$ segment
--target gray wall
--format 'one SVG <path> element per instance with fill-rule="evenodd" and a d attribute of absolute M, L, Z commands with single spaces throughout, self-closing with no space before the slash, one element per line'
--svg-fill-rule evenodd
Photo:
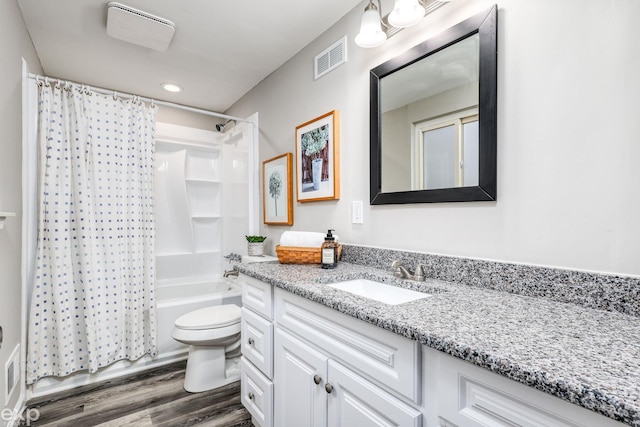
<path fill-rule="evenodd" d="M 218 123 L 224 123 L 225 120 L 215 117 L 201 114 L 166 106 L 160 106 L 156 115 L 156 121 L 206 130 L 212 131 L 216 131 L 215 126 Z"/>
<path fill-rule="evenodd" d="M 20 342 L 22 329 L 21 308 L 21 187 L 22 113 L 21 108 L 22 56 L 27 60 L 32 72 L 42 73 L 40 64 L 15 1 L 4 1 L 2 13 L 0 13 L 0 80 L 2 87 L 0 94 L 0 211 L 16 212 L 16 217 L 8 218 L 4 227 L 0 232 L 0 325 L 3 329 L 3 342 L 0 351 L 0 400 L 4 405 L 6 385 L 4 368 L 16 345 Z M 15 393 L 5 408 L 13 410 L 17 403 L 19 393 Z"/>
<path fill-rule="evenodd" d="M 640 56 L 638 52 L 640 2 L 613 0 L 577 0 L 524 2 L 519 0 L 504 0 L 499 3 L 498 126 L 498 202 L 369 206 L 368 70 L 473 14 L 495 4 L 487 0 L 456 0 L 425 18 L 423 22 L 396 35 L 383 46 L 369 50 L 358 48 L 353 42 L 365 2 L 248 93 L 227 113 L 240 116 L 260 111 L 260 157 L 262 161 L 285 152 L 295 152 L 295 126 L 333 109 L 341 111 L 341 200 L 294 204 L 294 230 L 322 231 L 333 227 L 345 242 L 367 245 L 584 270 L 640 275 L 640 200 L 638 196 L 640 147 L 636 139 L 640 129 Z M 313 79 L 313 57 L 345 34 L 348 38 L 348 62 L 318 80 Z M 351 205 L 355 200 L 365 200 L 364 225 L 351 224 Z M 261 225 L 268 238 L 270 251 L 286 227 Z"/>

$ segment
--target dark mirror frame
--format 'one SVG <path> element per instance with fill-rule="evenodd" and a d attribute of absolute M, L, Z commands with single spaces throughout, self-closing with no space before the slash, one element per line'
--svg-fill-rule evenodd
<path fill-rule="evenodd" d="M 490 9 L 477 14 L 459 23 L 440 34 L 416 46 L 404 53 L 370 70 L 370 205 L 388 204 L 481 201 L 496 201 L 497 163 L 497 5 Z M 382 117 L 380 93 L 381 79 L 474 34 L 479 34 L 479 186 L 395 192 L 383 193 L 381 176 L 382 136 L 381 121 Z"/>

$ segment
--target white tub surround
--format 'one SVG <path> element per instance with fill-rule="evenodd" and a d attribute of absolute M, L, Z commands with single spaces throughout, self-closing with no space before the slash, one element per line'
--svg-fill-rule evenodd
<path fill-rule="evenodd" d="M 326 271 L 312 265 L 283 265 L 276 263 L 249 264 L 236 266 L 242 273 L 289 292 L 423 344 L 427 353 L 430 348 L 445 356 L 471 363 L 501 380 L 509 379 L 525 385 L 523 398 L 534 406 L 541 405 L 542 413 L 554 414 L 578 411 L 575 419 L 578 425 L 617 425 L 614 420 L 640 427 L 640 406 L 638 385 L 640 380 L 640 318 L 617 312 L 589 308 L 572 303 L 562 303 L 545 298 L 526 296 L 429 279 L 424 282 L 408 281 L 395 278 L 390 271 L 341 262 L 336 270 Z M 366 278 L 429 293 L 430 297 L 399 305 L 388 305 L 327 286 L 328 284 L 357 278 Z M 422 404 L 425 414 L 429 413 L 429 391 L 425 389 Z M 451 422 L 453 417 L 447 408 L 434 409 Z M 497 381 L 498 395 L 508 394 Z M 489 383 L 489 388 L 479 390 L 491 394 L 495 384 Z M 554 403 L 560 398 L 560 406 L 544 403 L 550 397 Z M 528 398 L 539 391 L 543 397 Z M 431 378 L 437 383 L 447 379 Z M 379 265 L 385 267 L 388 259 Z"/>
<path fill-rule="evenodd" d="M 231 251 L 240 241 L 248 227 L 247 213 L 238 216 L 232 215 L 231 195 L 235 193 L 238 204 L 246 207 L 248 203 L 247 168 L 247 156 L 246 143 L 240 148 L 224 145 L 222 141 L 223 134 L 178 126 L 158 123 L 155 180 L 155 208 L 158 236 L 156 247 L 156 274 L 157 284 L 188 282 L 221 277 L 223 268 L 222 261 L 223 251 Z M 236 234 L 236 242 L 231 238 Z"/>

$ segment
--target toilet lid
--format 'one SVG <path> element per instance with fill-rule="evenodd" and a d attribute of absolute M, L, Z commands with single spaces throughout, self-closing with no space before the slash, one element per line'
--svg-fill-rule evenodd
<path fill-rule="evenodd" d="M 175 326 L 180 329 L 189 330 L 197 330 L 223 327 L 235 324 L 240 322 L 241 314 L 240 308 L 234 304 L 221 305 L 208 307 L 190 312 L 179 317 L 175 322 Z"/>

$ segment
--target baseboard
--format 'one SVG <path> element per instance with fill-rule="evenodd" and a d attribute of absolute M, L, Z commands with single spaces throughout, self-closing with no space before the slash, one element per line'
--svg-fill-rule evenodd
<path fill-rule="evenodd" d="M 47 377 L 39 380 L 34 385 L 30 386 L 29 399 L 37 398 L 83 386 L 117 378 L 159 367 L 172 363 L 187 359 L 188 353 L 188 348 L 184 350 L 180 350 L 161 355 L 158 358 L 154 359 L 149 356 L 145 356 L 135 361 L 119 361 L 92 374 L 85 372 L 76 373 L 63 378 L 53 377 Z"/>

